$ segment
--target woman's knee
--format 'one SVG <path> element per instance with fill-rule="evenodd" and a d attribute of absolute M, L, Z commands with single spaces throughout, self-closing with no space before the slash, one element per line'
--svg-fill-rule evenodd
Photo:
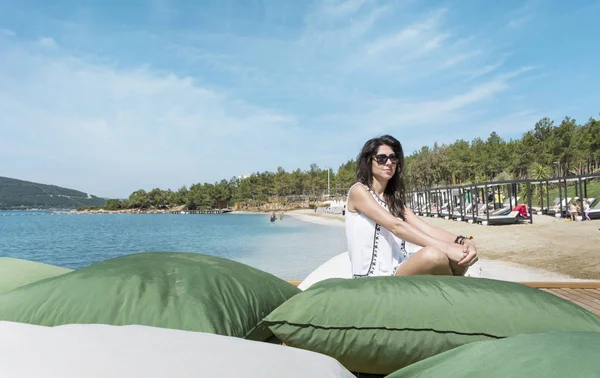
<path fill-rule="evenodd" d="M 449 260 L 445 254 L 440 250 L 434 247 L 427 246 L 421 249 L 422 257 L 429 264 L 436 267 L 439 266 L 449 266 Z"/>

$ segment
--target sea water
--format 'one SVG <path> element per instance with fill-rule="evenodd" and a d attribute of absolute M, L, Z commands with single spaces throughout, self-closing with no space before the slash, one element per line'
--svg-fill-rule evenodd
<path fill-rule="evenodd" d="M 0 211 L 0 256 L 19 258 L 75 269 L 118 256 L 141 252 L 191 252 L 208 254 L 238 261 L 268 272 L 284 279 L 302 279 L 321 264 L 337 254 L 344 252 L 346 247 L 343 227 L 312 224 L 288 216 L 271 223 L 268 215 L 242 214 L 83 214 L 64 212 L 40 211 Z"/>

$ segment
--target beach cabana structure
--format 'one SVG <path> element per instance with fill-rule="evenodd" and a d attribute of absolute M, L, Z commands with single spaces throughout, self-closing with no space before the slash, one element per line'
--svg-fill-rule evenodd
<path fill-rule="evenodd" d="M 423 200 L 423 195 L 421 191 L 418 191 L 414 190 L 416 191 L 409 192 L 409 200 L 410 198 L 409 206 L 413 211 L 416 215 L 421 215 L 423 210 L 424 205 Z"/>
<path fill-rule="evenodd" d="M 530 224 L 533 223 L 533 218 L 531 188 L 531 184 L 530 180 L 513 180 L 502 182 L 486 182 L 475 185 L 479 190 L 483 189 L 482 198 L 484 205 L 484 213 L 477 216 L 473 216 L 474 222 L 490 225 L 494 225 L 513 224 L 521 222 L 523 218 L 520 212 L 514 210 L 520 199 L 518 195 L 520 186 L 525 186 L 527 195 L 527 204 L 526 206 Z M 506 198 L 503 196 L 506 192 Z"/>
<path fill-rule="evenodd" d="M 455 205 L 451 214 L 450 215 L 451 218 L 457 220 L 465 221 L 469 216 L 472 212 L 474 207 L 476 207 L 474 201 L 475 196 L 473 190 L 473 186 L 469 184 L 452 188 L 453 199 Z"/>
<path fill-rule="evenodd" d="M 587 185 L 589 180 L 596 180 L 600 179 L 600 173 L 593 174 L 581 175 L 577 177 L 576 193 L 581 199 L 580 206 L 580 211 L 583 216 L 583 207 L 585 201 L 589 200 L 590 204 L 591 210 L 589 214 L 590 219 L 600 219 L 600 200 L 588 196 L 588 190 Z"/>
<path fill-rule="evenodd" d="M 567 177 L 552 178 L 544 180 L 531 181 L 532 185 L 539 186 L 541 193 L 545 187 L 545 196 L 540 196 L 540 203 L 541 213 L 553 216 L 560 213 L 560 216 L 567 216 L 569 212 L 569 204 L 573 198 L 581 199 L 580 205 L 583 205 L 583 201 L 589 199 L 596 200 L 588 196 L 588 181 L 600 178 L 600 174 L 583 175 Z M 550 196 L 550 192 L 558 189 L 558 197 L 554 195 Z M 553 197 L 553 201 L 549 200 Z"/>
<path fill-rule="evenodd" d="M 468 184 L 457 188 L 459 189 L 459 194 L 457 197 L 457 205 L 451 218 L 464 221 L 471 219 L 474 223 L 475 219 L 473 216 L 482 212 L 483 206 L 479 202 L 479 194 L 476 185 L 472 184 Z"/>
<path fill-rule="evenodd" d="M 434 189 L 426 189 L 425 192 L 425 201 L 426 199 L 425 214 L 427 216 L 431 216 L 435 213 L 434 209 L 437 195 Z"/>
<path fill-rule="evenodd" d="M 472 184 L 460 186 L 453 186 L 433 188 L 429 190 L 430 194 L 430 211 L 429 215 L 440 217 L 447 217 L 448 219 L 463 220 L 468 220 L 472 213 L 477 211 L 481 212 L 481 207 L 477 202 L 478 193 L 476 187 Z"/>
<path fill-rule="evenodd" d="M 489 224 L 502 224 L 517 223 L 526 218 L 533 224 L 533 216 L 541 213 L 553 216 L 557 214 L 566 215 L 572 198 L 582 199 L 581 206 L 585 200 L 591 200 L 591 207 L 590 218 L 600 218 L 600 199 L 588 197 L 588 181 L 600 179 L 600 174 L 589 174 L 577 176 L 554 178 L 542 180 L 516 180 L 500 182 L 487 182 L 457 186 L 431 188 L 410 192 L 410 207 L 418 214 L 464 220 Z M 516 207 L 521 199 L 519 193 L 525 193 L 525 206 Z M 549 191 L 558 189 L 558 198 Z M 540 188 L 537 194 L 533 192 L 534 188 Z M 555 197 L 554 202 L 550 201 L 550 197 Z M 538 202 L 533 206 L 534 197 Z M 513 210 L 520 210 L 516 215 Z M 583 205 L 579 211 L 583 213 Z"/>
<path fill-rule="evenodd" d="M 441 208 L 444 202 L 443 196 L 443 192 L 438 188 L 431 188 L 425 190 L 426 194 L 426 204 L 425 215 L 433 217 L 439 217 L 441 212 Z"/>
<path fill-rule="evenodd" d="M 596 173 L 597 174 L 590 174 L 577 176 L 576 192 L 575 194 L 581 199 L 580 206 L 581 204 L 580 211 L 583 216 L 583 209 L 584 201 L 589 200 L 590 204 L 591 210 L 589 214 L 590 219 L 600 219 L 600 199 L 596 198 L 592 198 L 588 196 L 588 181 L 594 180 L 598 180 L 600 183 L 600 174 Z"/>
<path fill-rule="evenodd" d="M 443 206 L 444 201 L 443 196 L 443 192 L 437 188 L 434 188 L 430 189 L 430 201 L 429 216 L 438 217 L 440 216 L 442 206 Z"/>
<path fill-rule="evenodd" d="M 574 177 L 570 178 L 564 177 L 559 180 L 559 191 L 561 199 L 559 205 L 555 210 L 549 208 L 548 215 L 555 215 L 559 210 L 562 217 L 567 217 L 569 213 L 569 205 L 573 197 L 577 197 L 578 188 L 577 183 L 579 179 Z M 572 187 L 572 193 L 569 193 L 569 188 Z"/>
<path fill-rule="evenodd" d="M 446 196 L 446 191 L 442 188 L 437 187 L 435 188 L 430 188 L 422 190 L 425 200 L 423 209 L 422 213 L 427 216 L 431 216 L 440 217 L 442 213 L 445 206 Z"/>
<path fill-rule="evenodd" d="M 472 184 L 467 187 L 465 197 L 466 202 L 465 213 L 465 219 L 471 223 L 476 223 L 479 216 L 485 213 L 486 207 L 484 200 L 485 195 L 484 188 L 478 188 L 476 184 Z"/>
<path fill-rule="evenodd" d="M 463 195 L 464 191 L 463 192 L 464 187 L 455 187 L 451 189 L 452 200 L 453 206 L 452 210 L 450 214 L 450 218 L 455 220 L 460 219 L 460 220 L 464 219 L 464 213 L 465 203 Z"/>
<path fill-rule="evenodd" d="M 415 213 L 419 215 L 430 216 L 439 215 L 440 209 L 440 202 L 442 201 L 440 198 L 440 190 L 433 188 L 425 189 L 413 192 L 414 203 L 411 207 Z"/>
<path fill-rule="evenodd" d="M 450 218 L 450 216 L 453 211 L 454 207 L 453 198 L 451 194 L 451 191 L 452 187 L 444 187 L 443 189 L 445 196 L 445 202 L 442 207 L 440 214 L 442 217 L 446 217 Z"/>
<path fill-rule="evenodd" d="M 436 214 L 440 217 L 452 218 L 455 212 L 460 211 L 457 204 L 458 188 L 456 187 L 446 186 L 448 187 L 441 187 L 436 189 L 438 192 L 441 199 L 441 204 L 439 210 Z"/>
<path fill-rule="evenodd" d="M 420 215 L 426 215 L 428 211 L 427 210 L 429 206 L 427 201 L 428 199 L 426 190 L 415 190 L 408 193 L 408 205 L 415 214 Z"/>
<path fill-rule="evenodd" d="M 513 209 L 519 199 L 516 186 L 509 188 L 506 187 L 506 183 L 493 183 L 486 192 L 484 184 L 468 184 L 460 186 L 452 186 L 432 188 L 413 192 L 411 194 L 411 207 L 415 213 L 419 213 L 425 215 L 434 216 L 463 221 L 477 222 L 477 218 L 486 214 L 488 208 L 490 208 L 490 215 L 494 216 L 505 213 L 507 209 Z M 496 200 L 493 206 L 491 201 L 485 202 L 488 192 L 492 193 L 492 199 Z"/>
<path fill-rule="evenodd" d="M 540 192 L 542 192 L 544 185 L 546 189 L 546 208 L 544 205 L 544 196 L 541 196 L 541 209 L 543 214 L 553 216 L 557 213 L 561 214 L 561 217 L 567 211 L 568 203 L 571 199 L 567 195 L 566 181 L 562 178 L 555 178 L 539 181 L 533 181 L 532 184 L 540 184 Z M 551 183 L 553 187 L 555 182 L 558 189 L 559 197 L 555 197 L 551 204 L 550 197 Z"/>

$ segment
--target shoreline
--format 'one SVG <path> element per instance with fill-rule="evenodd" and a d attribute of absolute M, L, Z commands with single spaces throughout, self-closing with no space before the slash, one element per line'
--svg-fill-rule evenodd
<path fill-rule="evenodd" d="M 323 213 L 315 213 L 314 210 L 295 210 L 283 213 L 286 215 L 305 222 L 323 225 L 331 226 L 344 227 L 344 217 L 340 215 L 327 214 Z"/>
<path fill-rule="evenodd" d="M 570 226 L 580 226 L 580 224 L 565 224 L 550 217 L 536 216 L 533 225 L 525 224 L 509 226 L 488 226 L 476 225 L 448 220 L 423 217 L 419 217 L 429 223 L 444 228 L 452 233 L 474 235 L 478 241 L 480 260 L 469 269 L 468 276 L 511 281 L 539 281 L 582 282 L 600 280 L 600 257 L 598 257 L 599 263 L 579 260 L 571 258 L 571 263 L 575 263 L 575 268 L 570 265 L 554 263 L 558 257 L 546 252 L 545 244 L 556 243 L 563 239 L 558 235 L 554 235 L 558 240 L 547 240 L 544 233 L 540 235 L 540 229 L 550 233 L 557 233 L 553 229 L 559 227 L 564 227 L 564 231 L 573 233 L 581 238 L 578 230 Z M 299 220 L 316 224 L 339 227 L 344 227 L 344 217 L 340 215 L 317 213 L 311 210 L 298 210 L 285 213 Z M 593 222 L 582 222 L 588 223 L 587 228 L 595 227 L 600 242 L 600 234 L 597 230 L 599 225 Z M 593 269 L 590 273 L 584 274 L 579 267 L 589 266 Z M 590 237 L 587 241 L 589 251 L 593 249 L 594 241 Z M 533 249 L 538 246 L 537 254 Z M 600 255 L 596 250 L 595 255 Z"/>
<path fill-rule="evenodd" d="M 524 224 L 497 226 L 485 226 L 463 222 L 420 216 L 423 221 L 443 228 L 454 234 L 474 235 L 481 259 L 469 269 L 469 276 L 515 281 L 579 281 L 600 280 L 600 257 L 597 246 L 600 242 L 599 221 L 582 222 L 572 222 L 547 216 L 535 216 L 533 224 Z M 276 211 L 277 215 L 283 214 L 300 221 L 325 226 L 344 227 L 344 216 L 319 212 L 309 209 L 299 210 Z M 134 211 L 128 210 L 106 211 L 55 211 L 61 214 L 169 214 L 165 211 Z M 225 214 L 244 215 L 259 215 L 268 216 L 272 211 L 234 211 Z M 53 212 L 49 208 L 43 210 Z"/>

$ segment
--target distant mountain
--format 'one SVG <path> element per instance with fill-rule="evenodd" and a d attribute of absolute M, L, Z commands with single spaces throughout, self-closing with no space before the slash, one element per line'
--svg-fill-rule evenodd
<path fill-rule="evenodd" d="M 105 206 L 106 200 L 86 193 L 71 189 L 64 188 L 53 185 L 47 185 L 9 178 L 4 177 L 0 177 L 0 209 L 50 208 L 59 208 L 63 209 L 96 206 Z"/>

